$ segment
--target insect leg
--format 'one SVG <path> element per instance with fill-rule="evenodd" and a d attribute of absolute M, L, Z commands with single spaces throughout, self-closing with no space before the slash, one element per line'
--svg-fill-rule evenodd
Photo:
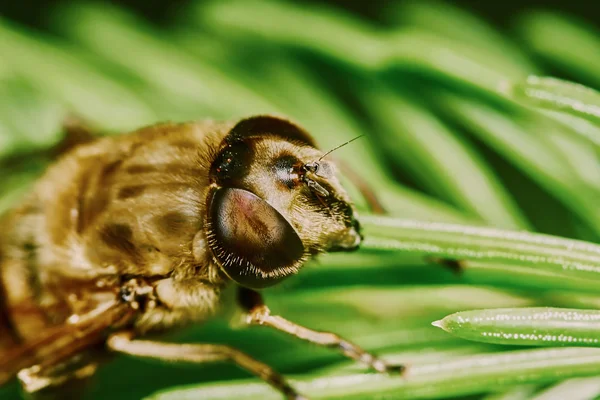
<path fill-rule="evenodd" d="M 126 323 L 134 315 L 128 304 L 108 302 L 99 306 L 85 314 L 78 316 L 78 321 L 51 328 L 44 332 L 40 332 L 37 338 L 29 341 L 7 352 L 2 353 L 0 360 L 0 386 L 12 378 L 20 371 L 34 365 L 39 365 L 38 369 L 48 371 L 80 353 L 91 348 L 99 343 L 103 343 L 105 329 Z"/>
<path fill-rule="evenodd" d="M 288 400 L 307 400 L 304 396 L 300 395 L 293 387 L 288 384 L 284 377 L 267 365 L 234 348 L 225 345 L 207 344 L 180 344 L 134 339 L 130 332 L 119 332 L 110 336 L 107 342 L 108 347 L 113 351 L 140 357 L 153 358 L 171 362 L 204 363 L 227 361 L 232 362 L 258 377 L 285 395 Z"/>
<path fill-rule="evenodd" d="M 389 365 L 374 355 L 367 352 L 358 346 L 348 341 L 333 333 L 315 331 L 299 325 L 280 316 L 275 315 L 271 315 L 270 309 L 264 304 L 262 297 L 258 292 L 245 288 L 238 288 L 238 298 L 241 305 L 247 312 L 246 323 L 250 325 L 261 325 L 270 327 L 289 334 L 303 340 L 322 346 L 339 350 L 346 356 L 367 365 L 377 371 L 392 373 L 401 372 L 404 370 L 404 366 Z"/>
<path fill-rule="evenodd" d="M 82 398 L 87 388 L 89 381 L 96 371 L 97 367 L 97 363 L 90 363 L 86 357 L 76 356 L 65 362 L 52 366 L 47 366 L 37 365 L 21 370 L 17 375 L 23 389 L 29 399 L 36 400 L 46 400 L 71 399 Z"/>

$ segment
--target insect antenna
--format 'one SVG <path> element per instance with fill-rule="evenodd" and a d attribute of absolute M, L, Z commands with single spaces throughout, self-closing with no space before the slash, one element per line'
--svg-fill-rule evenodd
<path fill-rule="evenodd" d="M 305 164 L 302 167 L 303 172 L 302 177 L 303 181 L 306 183 L 311 190 L 321 196 L 325 197 L 329 196 L 329 192 L 317 182 L 309 178 L 306 174 L 306 172 L 310 172 L 318 176 L 319 164 L 322 159 L 336 150 L 343 147 L 356 140 L 364 136 L 365 135 L 360 135 L 339 145 L 328 151 L 320 157 L 317 161 L 313 161 Z"/>
<path fill-rule="evenodd" d="M 321 156 L 317 161 L 313 161 L 305 164 L 304 167 L 305 170 L 317 174 L 319 163 L 322 159 L 330 154 L 335 151 L 343 147 L 360 138 L 365 136 L 366 135 L 362 134 L 347 141 L 331 149 Z"/>
<path fill-rule="evenodd" d="M 323 158 L 335 151 L 343 147 L 360 138 L 365 136 L 366 135 L 362 134 L 347 141 L 339 145 L 328 151 L 319 158 L 316 162 L 316 163 L 320 162 Z"/>

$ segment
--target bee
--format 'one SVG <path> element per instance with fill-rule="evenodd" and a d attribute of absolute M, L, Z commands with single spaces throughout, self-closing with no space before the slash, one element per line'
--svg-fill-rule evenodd
<path fill-rule="evenodd" d="M 304 399 L 281 375 L 267 365 L 234 348 L 215 344 L 175 344 L 155 340 L 156 335 L 171 329 L 208 320 L 218 310 L 223 290 L 230 284 L 235 285 L 245 324 L 266 326 L 315 344 L 329 347 L 380 372 L 397 372 L 403 367 L 390 365 L 334 333 L 314 331 L 270 312 L 259 291 L 297 273 L 308 259 L 324 252 L 357 250 L 362 240 L 356 210 L 339 181 L 334 163 L 324 159 L 311 136 L 294 122 L 275 116 L 259 115 L 232 122 L 207 121 L 184 123 L 161 123 L 121 135 L 100 137 L 69 148 L 44 174 L 20 205 L 2 217 L 0 238 L 0 385 L 17 377 L 26 393 L 60 394 L 91 376 L 107 354 L 118 353 L 184 363 L 232 362 L 268 383 L 289 399 Z"/>

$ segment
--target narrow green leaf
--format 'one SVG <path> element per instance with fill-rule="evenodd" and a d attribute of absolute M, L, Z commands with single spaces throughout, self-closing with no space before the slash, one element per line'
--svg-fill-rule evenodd
<path fill-rule="evenodd" d="M 573 300 L 573 293 L 583 292 L 588 293 L 600 293 L 600 286 L 597 281 L 588 279 L 587 277 L 567 276 L 561 271 L 557 272 L 540 268 L 535 265 L 525 266 L 487 261 L 470 261 L 461 264 L 462 268 L 460 274 L 460 279 L 465 283 L 481 285 L 490 285 L 494 287 L 522 288 L 538 292 L 548 290 L 560 290 L 569 291 L 570 295 L 568 299 Z M 573 305 L 570 301 L 569 306 Z"/>
<path fill-rule="evenodd" d="M 578 117 L 586 119 L 594 123 L 600 124 L 600 92 L 579 84 L 551 77 L 529 76 L 525 82 L 514 82 L 508 83 L 500 88 L 505 94 L 519 101 L 549 110 L 566 112 Z"/>
<path fill-rule="evenodd" d="M 583 310 L 540 307 L 533 308 L 514 308 L 464 311 L 452 314 L 432 324 L 452 334 L 465 339 L 487 343 L 517 345 L 550 346 L 600 346 L 600 311 L 592 310 Z"/>
<path fill-rule="evenodd" d="M 576 129 L 573 127 L 565 127 L 562 123 L 556 124 L 555 121 L 544 117 L 541 121 L 531 122 L 536 124 L 537 128 L 528 129 L 556 152 L 563 156 L 564 162 L 569 166 L 578 177 L 583 185 L 589 187 L 590 192 L 589 196 L 593 198 L 600 195 L 600 153 L 599 149 L 591 145 L 589 140 L 584 139 L 582 135 L 571 133 Z M 586 121 L 576 118 L 585 123 Z"/>
<path fill-rule="evenodd" d="M 216 31 L 238 36 L 251 35 L 253 39 L 259 38 L 263 41 L 267 40 L 311 48 L 323 54 L 349 62 L 352 66 L 362 69 L 378 68 L 387 59 L 384 31 L 346 13 L 324 6 L 318 7 L 296 6 L 291 3 L 284 3 L 273 1 L 218 1 L 195 5 L 193 14 L 200 26 Z M 312 29 L 305 29 L 308 25 Z"/>
<path fill-rule="evenodd" d="M 60 42 L 51 40 L 0 19 L 0 52 L 3 57 L 2 62 L 6 62 L 17 76 L 27 79 L 32 86 L 44 93 L 50 98 L 55 99 L 74 113 L 93 124 L 109 129 L 119 130 L 136 128 L 143 124 L 154 122 L 154 114 L 132 91 L 109 78 L 92 67 L 77 55 L 77 49 Z"/>
<path fill-rule="evenodd" d="M 575 133 L 596 145 L 596 146 L 600 147 L 600 127 L 597 125 L 586 120 L 564 112 L 545 109 L 536 109 L 541 113 L 559 122 L 565 126 L 570 128 Z"/>
<path fill-rule="evenodd" d="M 56 23 L 58 28 L 66 31 L 70 37 L 117 65 L 139 76 L 150 86 L 174 101 L 195 105 L 198 109 L 196 118 L 226 118 L 241 117 L 251 113 L 265 113 L 278 111 L 277 107 L 222 72 L 216 67 L 189 56 L 168 42 L 161 40 L 161 34 L 139 18 L 107 4 L 77 4 L 62 9 Z"/>
<path fill-rule="evenodd" d="M 415 0 L 398 2 L 385 8 L 385 13 L 382 17 L 399 26 L 400 29 L 407 24 L 452 40 L 458 42 L 472 46 L 482 58 L 486 58 L 495 65 L 496 69 L 508 75 L 520 75 L 534 73 L 538 69 L 513 42 L 484 20 L 466 10 L 451 3 L 434 0 Z"/>
<path fill-rule="evenodd" d="M 452 361 L 459 357 L 470 356 L 480 356 L 483 354 L 490 354 L 503 350 L 502 346 L 487 345 L 473 342 L 467 345 L 462 341 L 463 346 L 459 346 L 454 342 L 443 344 L 439 344 L 433 343 L 433 346 L 428 346 L 424 348 L 404 349 L 388 349 L 388 353 L 385 357 L 385 360 L 392 363 L 401 363 L 405 365 L 417 365 L 437 363 L 443 363 L 447 361 Z M 345 360 L 317 370 L 315 374 L 311 373 L 311 377 L 319 374 L 323 376 L 337 376 L 358 373 L 365 373 L 364 367 L 358 363 L 351 360 Z M 445 332 L 435 329 L 449 336 Z"/>
<path fill-rule="evenodd" d="M 456 119 L 470 128 L 470 132 L 476 135 L 517 166 L 526 174 L 549 192 L 590 226 L 596 233 L 600 233 L 600 209 L 586 184 L 570 166 L 564 162 L 564 157 L 553 150 L 527 131 L 520 123 L 488 105 L 482 104 L 473 100 L 442 94 L 440 98 Z M 529 125 L 529 129 L 540 129 L 539 125 Z"/>
<path fill-rule="evenodd" d="M 375 374 L 352 374 L 327 377 L 305 377 L 292 381 L 301 392 L 315 399 L 371 399 L 375 396 L 388 396 L 398 399 L 417 399 L 458 396 L 504 390 L 515 384 L 542 384 L 572 377 L 594 376 L 600 374 L 600 349 L 583 348 L 564 348 L 558 349 L 528 350 L 460 357 L 444 361 L 410 365 L 404 377 Z M 159 392 L 147 398 L 152 400 L 219 399 L 281 399 L 280 395 L 267 385 L 254 380 L 186 386 Z"/>
<path fill-rule="evenodd" d="M 531 400 L 562 400 L 566 399 L 573 400 L 595 400 L 600 393 L 600 378 L 596 377 L 590 378 L 576 378 L 567 380 L 550 387 L 531 397 Z"/>
<path fill-rule="evenodd" d="M 540 234 L 438 223 L 428 223 L 384 217 L 364 216 L 363 221 L 366 239 L 362 249 L 382 252 L 422 254 L 424 256 L 433 256 L 455 260 L 466 263 L 464 268 L 468 268 L 469 261 L 488 261 L 517 266 L 530 266 L 542 270 L 583 278 L 600 279 L 600 245 L 569 239 Z"/>
<path fill-rule="evenodd" d="M 597 66 L 600 65 L 600 36 L 597 27 L 583 19 L 548 11 L 535 11 L 520 17 L 517 26 L 525 45 L 548 61 L 573 75 L 580 77 L 582 81 L 587 82 L 597 87 L 600 85 L 600 77 Z"/>
<path fill-rule="evenodd" d="M 36 90 L 30 83 L 23 79 L 0 79 L 0 118 L 6 125 L 9 132 L 0 135 L 10 136 L 14 141 L 14 145 L 11 150 L 20 150 L 40 148 L 46 148 L 58 142 L 62 133 L 62 124 L 67 114 L 65 108 L 55 99 Z M 8 155 L 8 152 L 0 151 L 0 155 Z"/>
<path fill-rule="evenodd" d="M 385 87 L 375 82 L 366 82 L 361 88 L 360 97 L 368 111 L 376 119 L 373 123 L 376 136 L 381 143 L 392 162 L 409 170 L 419 182 L 450 201 L 460 208 L 478 216 L 492 225 L 507 228 L 527 228 L 528 224 L 510 196 L 490 169 L 469 144 L 455 135 L 436 117 L 424 109 L 391 92 Z"/>
<path fill-rule="evenodd" d="M 536 392 L 538 386 L 534 385 L 521 385 L 523 386 L 518 386 L 513 389 L 503 392 L 490 394 L 482 398 L 482 400 L 530 400 L 532 395 Z"/>
<path fill-rule="evenodd" d="M 294 293 L 285 292 L 272 299 L 277 302 L 277 307 L 296 314 L 290 315 L 296 320 L 309 318 L 302 315 L 302 308 L 307 312 L 311 310 L 320 311 L 322 304 L 327 304 L 333 307 L 349 307 L 357 312 L 357 316 L 368 317 L 372 320 L 382 320 L 390 318 L 408 318 L 443 313 L 449 310 L 461 310 L 476 307 L 486 308 L 525 307 L 535 304 L 534 299 L 504 292 L 496 289 L 458 285 L 413 285 L 400 290 L 396 287 L 362 287 L 304 290 Z M 328 312 L 324 314 L 323 323 L 333 325 L 333 321 L 326 321 Z"/>
<path fill-rule="evenodd" d="M 273 1 L 220 1 L 198 6 L 195 14 L 199 25 L 215 32 L 226 32 L 238 40 L 250 41 L 265 40 L 292 47 L 308 49 L 326 57 L 335 59 L 353 68 L 372 71 L 398 67 L 417 68 L 442 78 L 477 88 L 492 93 L 502 80 L 508 78 L 525 78 L 520 73 L 507 75 L 497 71 L 494 64 L 469 46 L 431 34 L 424 30 L 411 29 L 387 32 L 338 10 L 325 7 L 308 7 Z"/>

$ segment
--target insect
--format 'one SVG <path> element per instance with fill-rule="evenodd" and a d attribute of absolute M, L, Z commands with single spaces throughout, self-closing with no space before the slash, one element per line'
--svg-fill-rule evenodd
<path fill-rule="evenodd" d="M 316 344 L 332 348 L 380 372 L 399 371 L 402 366 L 391 366 L 336 334 L 311 330 L 271 313 L 258 291 L 297 273 L 307 259 L 325 251 L 353 251 L 362 241 L 355 208 L 337 178 L 335 165 L 324 157 L 309 134 L 293 122 L 279 117 L 260 115 L 233 122 L 162 123 L 118 136 L 100 137 L 70 149 L 46 171 L 23 202 L 1 219 L 0 257 L 0 385 L 16 377 L 27 393 L 59 394 L 92 375 L 106 354 L 116 353 L 188 363 L 233 362 L 273 386 L 289 399 L 304 398 L 269 366 L 233 348 L 224 345 L 167 343 L 143 337 L 210 318 L 217 310 L 223 289 L 230 284 L 237 285 L 237 296 L 247 324 L 267 326 Z"/>

